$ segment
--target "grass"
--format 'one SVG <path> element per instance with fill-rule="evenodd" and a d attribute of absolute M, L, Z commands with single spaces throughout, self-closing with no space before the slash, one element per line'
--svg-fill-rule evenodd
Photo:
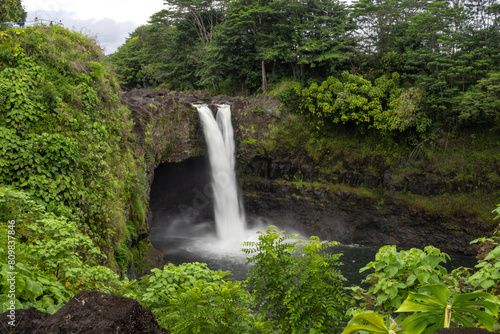
<path fill-rule="evenodd" d="M 396 193 L 392 197 L 405 201 L 409 205 L 419 209 L 424 210 L 434 215 L 440 215 L 447 218 L 462 217 L 478 218 L 494 226 L 496 224 L 493 220 L 494 215 L 491 212 L 497 203 L 494 195 L 486 193 L 471 193 L 445 194 L 438 196 L 423 196 L 407 192 L 403 193 Z"/>

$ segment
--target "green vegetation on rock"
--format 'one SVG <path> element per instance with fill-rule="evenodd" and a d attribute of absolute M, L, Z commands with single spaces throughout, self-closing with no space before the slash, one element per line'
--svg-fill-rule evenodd
<path fill-rule="evenodd" d="M 113 72 L 103 61 L 104 55 L 93 39 L 57 26 L 38 26 L 29 28 L 0 30 L 0 182 L 2 229 L 2 252 L 7 255 L 7 221 L 15 221 L 12 231 L 16 241 L 16 265 L 19 270 L 16 298 L 25 308 L 32 305 L 42 310 L 53 312 L 74 294 L 83 289 L 97 289 L 109 292 L 120 286 L 119 276 L 110 269 L 126 271 L 128 263 L 123 264 L 115 248 L 126 245 L 128 256 L 134 238 L 146 231 L 146 180 L 142 156 L 134 156 L 135 145 L 130 140 L 131 128 L 130 111 L 120 103 L 120 90 Z M 7 291 L 2 281 L 2 293 Z"/>
<path fill-rule="evenodd" d="M 61 205 L 69 208 L 80 230 L 91 237 L 108 255 L 115 243 L 127 237 L 126 223 L 130 219 L 139 226 L 144 225 L 145 185 L 135 170 L 141 171 L 141 161 L 133 156 L 132 147 L 127 140 L 131 127 L 128 110 L 119 103 L 119 88 L 109 67 L 104 64 L 102 52 L 92 39 L 56 26 L 51 27 L 39 26 L 34 28 L 4 30 L 0 32 L 0 182 L 29 193 L 46 205 L 49 211 L 60 212 Z"/>

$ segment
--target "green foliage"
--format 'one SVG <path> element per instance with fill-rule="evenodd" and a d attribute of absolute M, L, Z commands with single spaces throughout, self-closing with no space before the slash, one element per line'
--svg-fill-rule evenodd
<path fill-rule="evenodd" d="M 398 252 L 395 246 L 382 246 L 375 256 L 375 261 L 370 262 L 364 267 L 360 269 L 360 272 L 371 269 L 373 273 L 369 274 L 363 282 L 371 285 L 366 291 L 358 287 L 351 288 L 354 292 L 353 297 L 364 302 L 363 306 L 370 310 L 392 314 L 401 304 L 411 291 L 416 291 L 426 284 L 433 284 L 442 283 L 447 273 L 446 269 L 439 264 L 446 261 L 450 257 L 438 249 L 428 245 L 424 250 L 413 248 L 409 250 L 402 250 Z"/>
<path fill-rule="evenodd" d="M 51 212 L 61 205 L 69 208 L 80 231 L 99 243 L 104 252 L 109 254 L 114 243 L 125 237 L 126 213 L 130 212 L 130 219 L 135 222 L 138 229 L 143 227 L 145 218 L 144 207 L 145 197 L 138 191 L 128 191 L 132 188 L 142 189 L 146 180 L 138 178 L 139 162 L 132 154 L 133 148 L 124 139 L 132 126 L 128 121 L 129 111 L 119 105 L 119 88 L 110 67 L 103 64 L 101 51 L 92 39 L 59 27 L 38 26 L 24 29 L 9 29 L 1 33 L 0 42 L 0 183 L 7 184 L 26 191 L 42 201 Z"/>
<path fill-rule="evenodd" d="M 366 312 L 354 316 L 349 322 L 347 327 L 343 330 L 342 334 L 348 334 L 359 331 L 365 331 L 369 333 L 381 333 L 394 334 L 394 329 L 392 325 L 390 330 L 384 322 L 383 318 L 380 314 L 371 312 Z"/>
<path fill-rule="evenodd" d="M 257 321 L 250 309 L 251 298 L 248 292 L 242 289 L 238 282 L 232 282 L 228 280 L 229 272 L 209 270 L 206 264 L 194 262 L 181 265 L 177 267 L 172 264 L 167 265 L 162 269 L 152 269 L 152 274 L 144 276 L 136 287 L 126 296 L 135 298 L 152 310 L 161 325 L 176 333 L 239 333 L 251 331 L 251 329 L 266 328 L 263 320 Z"/>
<path fill-rule="evenodd" d="M 480 261 L 475 267 L 479 270 L 470 277 L 469 282 L 475 286 L 480 286 L 482 289 L 490 291 L 495 294 L 499 295 L 500 273 L 500 245 L 497 245 L 486 257 L 485 259 Z"/>
<path fill-rule="evenodd" d="M 498 314 L 498 306 L 495 299 L 490 294 L 483 292 L 476 292 L 464 294 L 455 294 L 450 304 L 449 299 L 450 292 L 447 286 L 440 284 L 422 286 L 420 289 L 426 293 L 420 293 L 410 292 L 408 296 L 396 312 L 419 312 L 405 318 L 401 326 L 398 326 L 394 320 L 390 318 L 391 323 L 390 328 L 387 327 L 381 315 L 376 313 L 367 312 L 356 315 L 350 320 L 348 325 L 344 330 L 343 334 L 347 334 L 360 331 L 365 331 L 369 333 L 394 333 L 398 332 L 412 334 L 431 333 L 440 328 L 450 328 L 451 319 L 467 327 L 474 327 L 474 323 L 470 316 L 476 317 L 479 323 L 491 331 L 495 323 L 495 319 Z"/>
<path fill-rule="evenodd" d="M 10 21 L 15 22 L 21 21 L 26 19 L 27 13 L 23 7 L 21 0 L 3 0 L 0 4 L 0 23 L 5 23 Z"/>
<path fill-rule="evenodd" d="M 393 73 L 391 80 L 385 76 L 379 78 L 373 83 L 359 75 L 354 75 L 343 71 L 341 80 L 331 77 L 319 84 L 315 83 L 299 91 L 299 86 L 293 86 L 299 99 L 299 111 L 304 114 L 319 128 L 332 123 L 354 123 L 361 129 L 375 128 L 383 133 L 389 133 L 395 131 L 401 132 L 413 127 L 419 132 L 425 132 L 430 123 L 428 118 L 420 112 L 423 101 L 422 93 L 416 88 L 405 90 L 399 87 L 399 74 Z M 290 92 L 283 95 L 286 101 L 292 101 L 297 100 L 290 97 Z"/>
<path fill-rule="evenodd" d="M 300 93 L 302 90 L 302 86 L 298 81 L 294 81 L 284 86 L 281 90 L 276 93 L 276 97 L 278 97 L 283 104 L 292 110 L 299 110 L 300 106 L 301 95 Z"/>
<path fill-rule="evenodd" d="M 255 145 L 257 142 L 257 140 L 253 138 L 249 138 L 249 139 L 243 141 L 243 143 L 247 144 L 248 145 Z"/>
<path fill-rule="evenodd" d="M 484 243 L 487 242 L 494 247 L 483 259 L 479 260 L 475 268 L 478 269 L 473 275 L 468 278 L 468 283 L 474 287 L 486 291 L 488 291 L 495 295 L 500 295 L 500 245 L 498 233 L 500 232 L 496 231 L 491 238 L 480 238 L 470 242 L 473 243 L 480 241 Z M 492 212 L 498 212 L 498 208 Z M 493 219 L 498 219 L 498 215 Z"/>
<path fill-rule="evenodd" d="M 196 282 L 193 287 L 186 288 L 171 300 L 168 310 L 166 322 L 172 324 L 167 327 L 176 333 L 235 333 L 233 334 L 251 332 L 254 327 L 253 322 L 253 316 L 249 307 L 250 303 L 250 295 L 241 288 L 240 283 L 234 283 L 229 281 L 221 284 Z"/>
<path fill-rule="evenodd" d="M 500 35 L 498 27 L 500 14 L 496 1 L 471 0 L 455 3 L 439 1 L 419 1 L 403 2 L 395 0 L 361 0 L 351 8 L 334 1 L 315 0 L 299 3 L 280 0 L 253 2 L 241 0 L 224 3 L 209 1 L 172 1 L 169 9 L 154 14 L 148 25 L 137 28 L 124 45 L 108 59 L 116 66 L 123 83 L 129 87 L 162 85 L 176 89 L 205 89 L 215 93 L 246 94 L 267 89 L 267 82 L 273 83 L 292 78 L 303 84 L 348 72 L 349 79 L 342 78 L 337 91 L 316 92 L 322 85 L 308 87 L 302 104 L 295 100 L 303 93 L 283 92 L 283 101 L 309 115 L 318 126 L 331 122 L 356 124 L 362 132 L 368 127 L 396 135 L 402 131 L 427 139 L 430 132 L 449 124 L 478 124 L 487 122 L 495 113 L 495 92 L 484 88 L 493 86 L 495 78 L 486 79 L 487 74 L 498 72 L 500 64 L 499 49 Z M 396 72 L 402 76 L 396 80 L 390 76 Z"/>
<path fill-rule="evenodd" d="M 148 25 L 137 28 L 123 46 L 108 59 L 117 66 L 123 83 L 130 87 L 163 84 L 174 89 L 189 89 L 202 88 L 216 92 L 224 91 L 233 93 L 266 89 L 260 84 L 267 81 L 267 71 L 272 67 L 269 81 L 305 72 L 316 73 L 348 66 L 349 57 L 354 53 L 354 40 L 349 34 L 355 27 L 348 17 L 348 9 L 337 2 L 317 0 L 302 4 L 279 0 L 262 2 L 232 1 L 226 4 L 210 1 L 168 1 L 171 7 L 154 14 Z"/>
<path fill-rule="evenodd" d="M 496 206 L 498 207 L 496 208 L 491 212 L 494 213 L 497 215 L 493 218 L 495 220 L 500 218 L 500 204 Z"/>
<path fill-rule="evenodd" d="M 460 111 L 459 120 L 463 122 L 484 123 L 495 123 L 497 130 L 500 129 L 500 72 L 489 72 L 486 78 L 479 80 L 477 84 L 466 92 L 460 96 Z"/>
<path fill-rule="evenodd" d="M 354 6 L 353 17 L 363 32 L 359 46 L 363 55 L 356 60 L 359 67 L 363 67 L 365 72 L 384 73 L 395 70 L 404 74 L 406 81 L 412 85 L 416 84 L 426 91 L 426 98 L 428 106 L 428 117 L 438 124 L 457 122 L 457 117 L 461 112 L 459 105 L 460 95 L 493 69 L 498 70 L 498 42 L 500 36 L 498 32 L 498 8 L 495 1 L 486 2 L 473 0 L 457 3 L 438 1 L 427 3 L 422 1 L 402 2 L 395 0 L 376 1 L 372 0 L 361 0 Z M 489 20 L 479 20 L 478 17 L 489 17 Z"/>
<path fill-rule="evenodd" d="M 2 262 L 0 274 L 2 278 L 0 298 L 0 311 L 5 312 L 10 305 L 10 300 L 14 299 L 16 309 L 26 308 L 32 306 L 42 311 L 50 313 L 54 313 L 70 299 L 71 293 L 58 281 L 48 274 L 33 270 L 21 262 L 16 262 L 14 269 L 17 274 L 12 275 L 12 268 L 8 265 Z M 11 282 L 14 283 L 13 276 L 15 280 L 15 291 L 11 290 Z"/>
<path fill-rule="evenodd" d="M 410 292 L 407 298 L 396 312 L 419 312 L 407 317 L 402 324 L 405 333 L 414 334 L 426 333 L 431 333 L 440 328 L 446 328 L 450 327 L 451 318 L 467 327 L 474 327 L 474 322 L 468 316 L 473 316 L 477 318 L 477 321 L 491 331 L 495 323 L 495 319 L 498 315 L 498 306 L 495 300 L 490 294 L 483 292 L 478 292 L 454 295 L 450 304 L 449 299 L 450 292 L 447 286 L 441 284 L 427 285 L 421 288 L 428 293 L 418 293 Z"/>
<path fill-rule="evenodd" d="M 343 277 L 337 268 L 340 264 L 338 260 L 341 254 L 332 255 L 323 251 L 327 248 L 337 243 L 320 242 L 318 238 L 313 236 L 307 243 L 300 241 L 291 241 L 295 235 L 285 236 L 283 231 L 278 232 L 274 226 L 269 226 L 265 232 L 260 234 L 257 242 L 244 242 L 242 251 L 252 256 L 247 258 L 247 262 L 255 264 L 249 271 L 249 276 L 246 281 L 256 299 L 255 304 L 259 306 L 259 312 L 276 322 L 280 329 L 287 333 L 302 333 L 309 329 L 318 333 L 331 332 L 338 332 L 344 319 L 344 313 L 347 297 L 343 289 Z"/>
<path fill-rule="evenodd" d="M 105 257 L 101 252 L 99 248 L 94 246 L 90 237 L 81 233 L 74 222 L 64 217 L 57 217 L 51 214 L 47 214 L 43 218 L 36 221 L 36 225 L 27 226 L 29 236 L 34 240 L 25 248 L 26 256 L 31 259 L 30 265 L 35 270 L 50 274 L 56 279 L 63 282 L 67 289 L 73 293 L 86 289 L 99 290 L 105 292 L 111 292 L 119 287 L 119 277 L 108 268 L 97 264 Z"/>
<path fill-rule="evenodd" d="M 103 255 L 88 236 L 82 234 L 73 220 L 69 209 L 60 205 L 57 210 L 70 216 L 59 216 L 52 212 L 48 212 L 44 206 L 36 203 L 32 198 L 24 192 L 14 190 L 9 187 L 0 186 L 0 253 L 2 261 L 0 275 L 4 278 L 0 283 L 1 288 L 0 301 L 4 312 L 10 297 L 10 285 L 8 279 L 15 276 L 15 297 L 18 308 L 33 306 L 43 311 L 53 313 L 67 301 L 77 292 L 84 289 L 99 290 L 106 292 L 114 291 L 123 285 L 118 280 L 118 275 L 114 274 L 110 269 L 99 265 Z M 15 255 L 15 259 L 9 259 L 10 254 L 11 249 Z M 14 225 L 8 225 L 8 221 L 14 221 Z M 18 272 L 14 276 L 11 272 Z"/>

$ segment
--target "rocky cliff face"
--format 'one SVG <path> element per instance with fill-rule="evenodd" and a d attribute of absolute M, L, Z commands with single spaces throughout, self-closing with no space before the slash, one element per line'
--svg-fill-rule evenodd
<path fill-rule="evenodd" d="M 149 183 L 153 182 L 155 169 L 161 164 L 175 163 L 204 155 L 204 140 L 193 103 L 205 103 L 214 107 L 218 104 L 231 104 L 237 145 L 237 160 L 247 214 L 251 217 L 268 217 L 271 222 L 283 228 L 289 227 L 308 235 L 317 235 L 323 239 L 336 240 L 345 243 L 360 243 L 376 245 L 391 244 L 422 247 L 428 245 L 471 254 L 475 251 L 468 242 L 492 229 L 490 224 L 468 214 L 459 215 L 451 218 L 424 210 L 398 199 L 393 194 L 404 191 L 427 196 L 450 192 L 462 191 L 475 186 L 470 180 L 462 183 L 444 182 L 442 176 L 424 171 L 403 176 L 396 175 L 380 156 L 367 157 L 358 161 L 347 161 L 341 156 L 329 157 L 329 161 L 340 161 L 339 166 L 332 172 L 325 173 L 320 167 L 321 159 L 310 156 L 299 147 L 291 151 L 285 149 L 268 137 L 291 116 L 285 113 L 280 114 L 279 101 L 270 97 L 246 98 L 223 96 L 212 96 L 203 92 L 185 92 L 133 90 L 123 94 L 122 99 L 131 109 L 135 124 L 134 129 L 138 143 L 138 153 L 145 152 Z M 376 197 L 363 194 L 363 189 L 381 189 L 381 195 Z M 275 145 L 255 145 L 255 141 L 267 139 Z M 346 185 L 357 190 L 339 188 L 338 185 Z"/>
<path fill-rule="evenodd" d="M 356 193 L 333 189 L 326 186 L 297 185 L 265 180 L 243 182 L 245 197 L 245 208 L 249 217 L 267 217 L 273 224 L 309 235 L 317 235 L 324 239 L 337 241 L 347 244 L 384 245 L 390 244 L 405 247 L 424 247 L 430 244 L 443 250 L 457 252 L 471 255 L 476 253 L 475 248 L 468 243 L 473 239 L 481 236 L 491 227 L 480 220 L 464 216 L 448 219 L 413 208 L 403 201 L 388 196 L 378 199 Z"/>

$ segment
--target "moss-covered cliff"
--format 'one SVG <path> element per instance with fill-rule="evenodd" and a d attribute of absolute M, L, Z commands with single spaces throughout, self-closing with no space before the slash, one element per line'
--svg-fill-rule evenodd
<path fill-rule="evenodd" d="M 147 182 L 145 171 L 144 153 L 137 152 L 137 145 L 132 132 L 133 123 L 130 116 L 130 111 L 120 103 L 120 89 L 111 68 L 105 64 L 102 51 L 91 38 L 56 26 L 38 26 L 24 29 L 9 29 L 0 31 L 0 185 L 7 185 L 26 193 L 56 215 L 63 214 L 77 222 L 80 231 L 87 235 L 109 256 L 102 263 L 114 268 L 126 268 L 131 256 L 116 251 L 138 243 L 147 232 Z"/>

